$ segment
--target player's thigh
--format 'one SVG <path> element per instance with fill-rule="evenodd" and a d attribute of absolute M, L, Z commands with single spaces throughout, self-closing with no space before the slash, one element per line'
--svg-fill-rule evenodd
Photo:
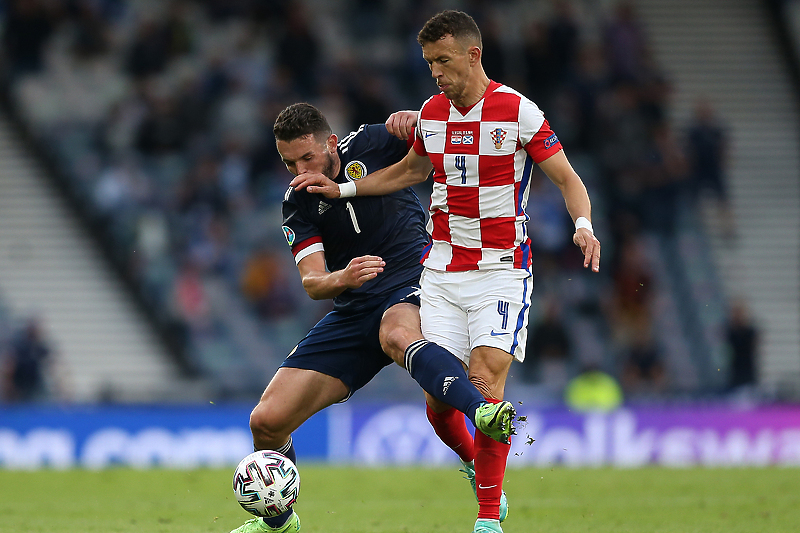
<path fill-rule="evenodd" d="M 388 308 L 383 314 L 380 326 L 379 335 L 381 347 L 385 353 L 401 366 L 404 364 L 404 353 L 409 344 L 423 338 L 421 330 L 419 306 L 409 303 L 399 303 Z"/>
<path fill-rule="evenodd" d="M 340 379 L 312 370 L 288 367 L 280 367 L 265 390 L 258 404 L 251 413 L 251 427 L 273 434 L 287 436 L 314 414 L 323 409 L 348 397 L 350 390 Z"/>
<path fill-rule="evenodd" d="M 467 311 L 471 351 L 483 346 L 495 348 L 507 352 L 520 362 L 524 360 L 527 337 L 527 330 L 532 288 L 532 278 L 524 270 L 507 270 L 479 271 L 470 274 L 469 283 L 465 283 L 462 298 Z"/>
<path fill-rule="evenodd" d="M 422 333 L 426 339 L 437 344 L 451 352 L 465 364 L 469 364 L 469 356 L 470 340 L 467 313 L 458 306 L 458 283 L 456 277 L 449 273 L 445 273 L 426 269 L 423 273 L 421 280 L 420 313 Z"/>
<path fill-rule="evenodd" d="M 471 351 L 470 364 L 468 370 L 469 379 L 486 398 L 503 400 L 505 384 L 513 359 L 512 355 L 502 349 L 486 346 L 478 346 Z"/>

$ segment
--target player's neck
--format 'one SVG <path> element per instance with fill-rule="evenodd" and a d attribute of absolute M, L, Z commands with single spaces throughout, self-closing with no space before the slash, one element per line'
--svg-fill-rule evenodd
<path fill-rule="evenodd" d="M 466 89 L 460 98 L 453 100 L 453 104 L 457 107 L 462 108 L 470 108 L 483 98 L 492 80 L 490 80 L 481 67 L 480 70 L 476 74 L 474 79 L 467 85 Z"/>

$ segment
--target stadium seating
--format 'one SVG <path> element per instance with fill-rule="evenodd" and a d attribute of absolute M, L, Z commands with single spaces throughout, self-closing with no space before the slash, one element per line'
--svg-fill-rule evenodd
<path fill-rule="evenodd" d="M 280 231 L 280 205 L 289 177 L 276 155 L 270 127 L 278 111 L 294 101 L 308 100 L 322 108 L 336 132 L 344 133 L 364 122 L 382 122 L 393 109 L 415 109 L 435 90 L 413 37 L 423 15 L 394 4 L 363 12 L 364 2 L 340 1 L 335 8 L 324 2 L 166 2 L 94 1 L 78 14 L 66 10 L 39 13 L 51 26 L 42 36 L 41 57 L 12 57 L 5 69 L 14 112 L 57 167 L 68 192 L 148 308 L 152 318 L 188 368 L 208 379 L 221 397 L 253 396 L 302 334 L 330 308 L 305 296 Z M 569 240 L 572 225 L 552 184 L 538 174 L 528 210 L 535 253 L 536 288 L 530 322 L 536 324 L 546 298 L 558 298 L 563 323 L 573 340 L 565 369 L 572 375 L 586 365 L 599 365 L 622 380 L 630 399 L 672 394 L 704 394 L 725 384 L 712 370 L 722 366 L 723 340 L 712 333 L 722 327 L 726 290 L 717 284 L 715 258 L 703 253 L 708 241 L 692 197 L 679 126 L 669 119 L 674 110 L 669 99 L 671 81 L 650 53 L 649 31 L 659 37 L 656 0 L 643 2 L 643 20 L 624 2 L 612 7 L 577 0 L 533 7 L 523 0 L 513 0 L 501 6 L 477 1 L 473 15 L 483 29 L 485 66 L 489 76 L 523 91 L 542 107 L 593 197 L 594 223 L 604 247 L 601 275 L 586 274 Z M 560 393 L 543 386 L 536 372 L 512 372 L 510 384 L 543 401 L 558 401 Z M 408 395 L 414 390 L 402 373 L 388 372 L 363 394 Z M 657 379 L 642 370 L 643 358 L 664 370 Z M 625 316 L 637 307 L 644 322 L 626 322 Z M 631 261 L 628 278 L 616 274 L 626 259 Z M 653 334 L 631 338 L 631 325 Z M 638 290 L 639 279 L 649 279 L 646 290 Z M 527 365 L 539 365 L 535 352 Z M 670 71 L 678 65 L 665 57 Z"/>

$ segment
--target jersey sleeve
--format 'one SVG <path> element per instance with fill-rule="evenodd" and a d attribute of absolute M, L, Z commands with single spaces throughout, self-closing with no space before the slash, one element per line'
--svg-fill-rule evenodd
<path fill-rule="evenodd" d="M 383 155 L 388 160 L 394 162 L 399 161 L 407 154 L 409 147 L 408 141 L 400 139 L 389 133 L 384 124 L 374 124 L 366 127 L 365 131 L 369 146 L 369 150 Z"/>
<path fill-rule="evenodd" d="M 324 251 L 321 234 L 318 227 L 305 216 L 298 201 L 298 194 L 291 186 L 287 191 L 282 204 L 282 211 L 283 219 L 282 230 L 294 257 L 296 263 L 311 254 L 320 251 Z"/>
<path fill-rule="evenodd" d="M 519 115 L 520 133 L 520 142 L 526 151 L 537 165 L 562 149 L 561 143 L 541 111 L 534 103 L 524 97 L 520 103 Z"/>
<path fill-rule="evenodd" d="M 416 154 L 422 157 L 427 156 L 427 151 L 424 145 L 420 132 L 418 124 L 415 133 L 414 142 L 412 146 Z"/>
<path fill-rule="evenodd" d="M 426 105 L 434 98 L 430 96 L 423 104 L 418 115 L 417 125 L 415 129 L 414 141 L 412 146 L 418 156 L 424 157 L 427 156 L 427 151 L 424 145 L 422 129 L 422 118 Z"/>

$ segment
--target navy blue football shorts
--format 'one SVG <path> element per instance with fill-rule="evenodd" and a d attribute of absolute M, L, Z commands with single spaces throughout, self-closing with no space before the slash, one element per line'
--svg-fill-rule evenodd
<path fill-rule="evenodd" d="M 313 370 L 340 379 L 350 390 L 348 397 L 368 383 L 379 371 L 394 362 L 381 349 L 379 338 L 379 330 L 382 317 L 386 310 L 399 303 L 409 303 L 420 306 L 419 287 L 410 286 L 392 292 L 378 307 L 361 312 L 347 313 L 332 311 L 316 324 L 291 352 L 280 367 L 286 367 Z"/>

